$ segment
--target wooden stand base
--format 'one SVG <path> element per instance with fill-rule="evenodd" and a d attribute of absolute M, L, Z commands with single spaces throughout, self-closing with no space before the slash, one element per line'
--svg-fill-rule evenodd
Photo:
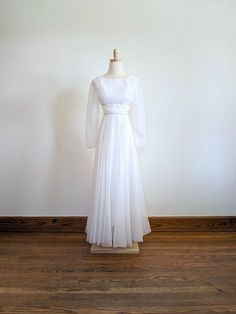
<path fill-rule="evenodd" d="M 119 253 L 128 254 L 139 254 L 139 247 L 138 242 L 133 242 L 133 245 L 129 247 L 124 248 L 120 247 L 114 247 L 116 248 L 110 247 L 108 247 L 98 246 L 94 244 L 92 244 L 90 249 L 90 253 L 110 253 L 121 254 Z"/>

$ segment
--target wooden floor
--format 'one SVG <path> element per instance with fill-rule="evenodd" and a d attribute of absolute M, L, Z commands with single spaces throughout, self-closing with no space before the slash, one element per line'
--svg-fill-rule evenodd
<path fill-rule="evenodd" d="M 0 313 L 54 313 L 58 314 L 87 313 L 174 313 L 236 313 L 236 232 L 230 232 L 191 232 L 155 232 L 144 237 L 144 242 L 140 244 L 140 255 L 134 255 L 101 254 L 95 255 L 89 254 L 90 246 L 85 240 L 85 234 L 72 233 L 0 233 Z"/>

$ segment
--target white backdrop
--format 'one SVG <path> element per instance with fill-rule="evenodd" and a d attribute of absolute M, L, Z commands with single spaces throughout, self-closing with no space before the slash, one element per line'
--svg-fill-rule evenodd
<path fill-rule="evenodd" d="M 138 152 L 149 216 L 208 215 L 235 215 L 236 203 L 236 57 L 236 1 L 223 0 L 116 0 L 23 0 L 0 0 L 0 171 L 0 215 L 50 215 L 87 215 L 89 192 L 94 150 L 85 148 L 85 115 L 88 90 L 91 79 L 106 72 L 114 48 L 119 49 L 126 73 L 140 77 L 143 83 L 147 124 L 147 148 Z"/>

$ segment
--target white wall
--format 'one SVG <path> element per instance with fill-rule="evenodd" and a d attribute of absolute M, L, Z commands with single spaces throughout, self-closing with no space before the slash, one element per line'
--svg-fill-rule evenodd
<path fill-rule="evenodd" d="M 236 1 L 208 0 L 116 0 L 23 0 L 0 0 L 0 166 L 1 189 L 0 202 L 0 215 L 50 215 L 87 215 L 89 190 L 94 151 L 85 147 L 85 114 L 89 83 L 91 79 L 106 72 L 113 48 L 119 48 L 126 72 L 142 79 L 146 107 L 148 142 L 145 150 L 139 151 L 139 156 L 149 216 L 200 215 L 235 215 L 236 203 L 236 55 Z"/>

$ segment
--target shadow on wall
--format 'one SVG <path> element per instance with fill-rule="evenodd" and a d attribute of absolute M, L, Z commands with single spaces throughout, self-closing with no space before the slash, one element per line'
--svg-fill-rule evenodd
<path fill-rule="evenodd" d="M 86 152 L 86 148 L 84 127 L 79 127 L 79 124 L 83 126 L 85 117 L 79 113 L 84 112 L 85 104 L 78 101 L 78 96 L 81 92 L 68 89 L 58 94 L 53 105 L 53 116 L 52 120 L 53 130 L 53 139 L 52 152 L 48 185 L 48 203 L 47 207 L 51 210 L 48 214 L 65 215 L 83 215 L 82 211 L 86 209 L 87 203 L 87 196 L 89 191 L 91 172 L 91 163 Z"/>
<path fill-rule="evenodd" d="M 2 119 L 2 146 L 1 161 L 2 165 L 0 177 L 1 181 L 0 198 L 0 214 L 8 216 L 57 215 L 85 215 L 88 208 L 88 195 L 90 187 L 93 154 L 88 154 L 85 139 L 85 112 L 86 106 L 84 101 L 82 88 L 77 84 L 64 91 L 56 84 L 54 80 L 42 78 L 42 80 L 36 79 L 22 82 L 26 92 L 19 95 L 14 95 L 5 101 L 5 109 Z"/>

